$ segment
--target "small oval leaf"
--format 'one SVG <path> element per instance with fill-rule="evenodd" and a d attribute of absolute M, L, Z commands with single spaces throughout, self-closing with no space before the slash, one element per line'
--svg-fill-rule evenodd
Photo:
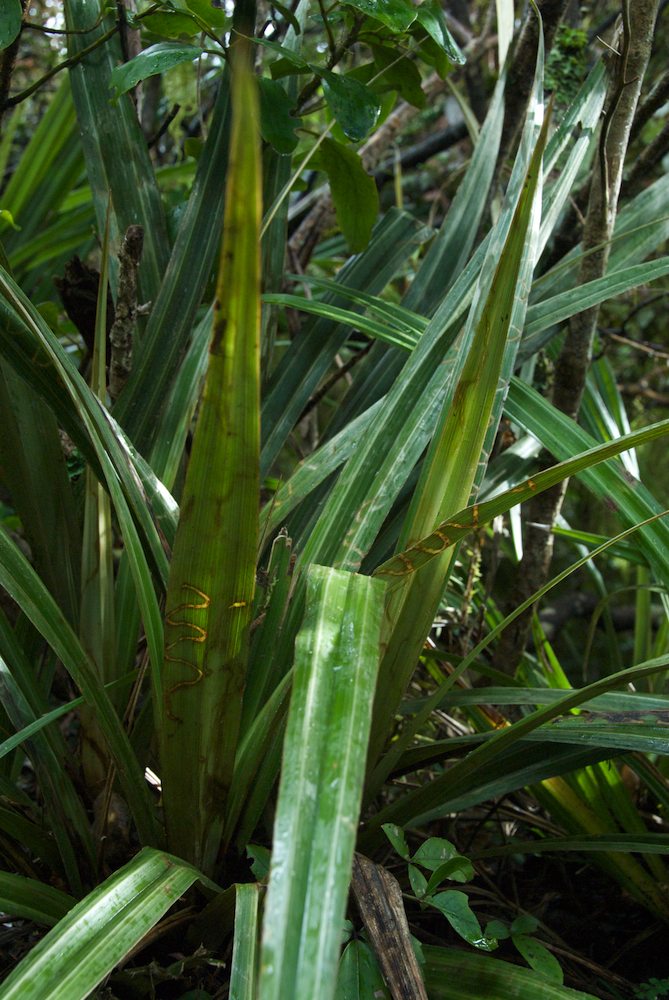
<path fill-rule="evenodd" d="M 497 939 L 485 937 L 480 927 L 478 920 L 469 905 L 468 896 L 464 893 L 457 890 L 448 890 L 432 897 L 429 902 L 443 914 L 453 928 L 462 938 L 475 947 L 484 951 L 491 951 L 497 948 Z"/>
<path fill-rule="evenodd" d="M 345 135 L 354 142 L 362 141 L 375 125 L 380 112 L 380 102 L 373 92 L 357 80 L 314 67 L 315 71 L 320 75 L 326 102 Z"/>
<path fill-rule="evenodd" d="M 422 872 L 415 866 L 411 864 L 408 867 L 408 873 L 410 884 L 415 895 L 418 899 L 422 899 L 425 897 L 427 886 L 427 880 Z"/>
<path fill-rule="evenodd" d="M 430 837 L 418 848 L 412 860 L 416 863 L 429 870 L 434 872 L 446 862 L 458 855 L 458 851 L 452 843 L 443 838 L 438 838 Z"/>
<path fill-rule="evenodd" d="M 409 860 L 410 854 L 403 829 L 395 824 L 383 824 L 382 828 L 386 836 L 397 853 L 405 860 Z"/>
<path fill-rule="evenodd" d="M 216 6 L 209 0 L 186 0 L 186 7 L 203 22 L 209 26 L 212 30 L 219 32 L 223 31 L 227 25 L 228 21 L 228 16 L 222 6 Z"/>
<path fill-rule="evenodd" d="M 557 959 L 545 946 L 532 937 L 520 934 L 512 935 L 512 941 L 529 966 L 539 974 L 549 981 L 562 985 L 564 980 L 563 971 Z"/>
<path fill-rule="evenodd" d="M 389 998 L 390 996 L 385 986 L 376 958 L 367 944 L 359 939 L 351 942 L 346 946 L 339 963 L 338 978 L 335 1000 L 366 1000 L 366 998 Z"/>
<path fill-rule="evenodd" d="M 429 880 L 426 892 L 428 894 L 432 893 L 443 881 L 447 879 L 461 883 L 465 883 L 471 880 L 474 875 L 474 869 L 472 863 L 466 858 L 460 855 L 456 855 L 435 870 Z"/>

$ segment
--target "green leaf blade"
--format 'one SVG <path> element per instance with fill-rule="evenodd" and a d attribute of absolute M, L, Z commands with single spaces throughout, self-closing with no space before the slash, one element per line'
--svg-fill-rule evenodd
<path fill-rule="evenodd" d="M 179 860 L 146 847 L 130 862 L 71 909 L 13 971 L 2 985 L 2 1000 L 39 1000 L 46 996 L 61 1000 L 84 1000 L 112 969 L 155 924 L 166 911 L 200 876 L 197 871 Z"/>
<path fill-rule="evenodd" d="M 319 156 L 319 162 L 327 174 L 338 221 L 353 253 L 357 253 L 365 249 L 369 242 L 373 226 L 376 220 L 379 205 L 378 194 L 374 179 L 365 171 L 359 156 L 355 151 L 331 139 L 325 139 L 322 144 Z"/>
<path fill-rule="evenodd" d="M 189 62 L 202 55 L 202 49 L 197 46 L 169 43 L 165 42 L 156 44 L 146 49 L 127 62 L 114 68 L 110 76 L 110 86 L 117 98 L 132 89 L 140 82 L 148 77 L 166 72 L 170 69 L 185 62 Z"/>
<path fill-rule="evenodd" d="M 9 47 L 15 40 L 18 36 L 21 29 L 21 25 L 23 13 L 20 0 L 5 0 L 0 11 L 0 51 Z"/>
<path fill-rule="evenodd" d="M 395 32 L 402 33 L 413 23 L 417 15 L 416 8 L 406 0 L 346 0 L 346 4 L 375 19 L 384 24 Z"/>
<path fill-rule="evenodd" d="M 57 923 L 75 904 L 75 899 L 63 892 L 41 882 L 8 872 L 0 872 L 0 911 L 11 916 L 20 917 L 50 926 Z"/>
<path fill-rule="evenodd" d="M 352 862 L 371 712 L 370 696 L 376 678 L 383 592 L 373 587 L 369 578 L 316 566 L 309 571 L 307 605 L 303 626 L 297 638 L 294 686 L 284 748 L 284 760 L 275 828 L 274 846 L 262 941 L 260 1000 L 272 1000 L 287 996 L 317 996 L 325 1000 L 333 995 L 336 982 L 335 971 Z"/>
<path fill-rule="evenodd" d="M 357 80 L 330 71 L 320 70 L 321 81 L 326 102 L 345 135 L 354 142 L 362 141 L 369 133 L 376 123 L 380 112 L 380 103 L 374 93 Z"/>
<path fill-rule="evenodd" d="M 259 417 L 260 347 L 259 286 L 260 155 L 256 129 L 257 116 L 255 80 L 240 59 L 233 68 L 233 124 L 223 240 L 207 375 L 181 506 L 181 516 L 175 540 L 166 601 L 164 679 L 159 728 L 168 837 L 171 848 L 206 871 L 212 869 L 219 847 L 224 821 L 225 800 L 232 780 L 246 672 L 250 621 L 254 595 L 258 524 L 260 422 Z"/>

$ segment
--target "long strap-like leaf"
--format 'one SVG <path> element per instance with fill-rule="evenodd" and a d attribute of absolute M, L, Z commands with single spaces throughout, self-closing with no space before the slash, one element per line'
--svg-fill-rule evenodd
<path fill-rule="evenodd" d="M 181 506 L 181 517 L 176 535 L 166 602 L 163 698 L 157 706 L 165 809 L 170 847 L 177 853 L 210 871 L 216 859 L 224 821 L 225 800 L 232 780 L 246 670 L 249 626 L 254 592 L 258 529 L 260 412 L 259 407 L 259 269 L 260 167 L 256 120 L 255 82 L 240 53 L 233 65 L 233 129 L 226 197 L 226 213 L 208 370 Z"/>
<path fill-rule="evenodd" d="M 282 1000 L 287 997 L 328 999 L 334 995 L 336 969 L 358 820 L 376 671 L 384 591 L 372 579 L 315 565 L 309 571 L 305 620 L 296 642 L 294 683 L 284 748 L 283 765 L 274 833 L 272 863 L 264 917 L 259 1000 Z"/>

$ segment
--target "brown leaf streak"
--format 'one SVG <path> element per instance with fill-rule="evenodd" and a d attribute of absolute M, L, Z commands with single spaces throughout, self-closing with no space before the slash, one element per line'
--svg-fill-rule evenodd
<path fill-rule="evenodd" d="M 464 531 L 470 529 L 471 525 L 464 523 L 452 522 L 448 522 L 446 527 L 453 528 L 457 531 Z"/>
<path fill-rule="evenodd" d="M 407 556 L 401 553 L 396 556 L 397 560 L 402 563 L 402 567 L 399 569 L 393 569 L 389 568 L 383 571 L 383 576 L 404 576 L 413 572 L 414 572 L 414 567 L 412 561 Z"/>
<path fill-rule="evenodd" d="M 427 545 L 417 546 L 418 551 L 431 555 L 439 554 L 447 549 L 450 545 L 450 541 L 447 535 L 440 531 L 436 531 L 430 536 L 430 540 L 435 537 L 439 540 L 440 544 L 436 545 Z"/>
<path fill-rule="evenodd" d="M 169 651 L 182 642 L 193 642 L 199 644 L 203 643 L 207 640 L 208 632 L 206 628 L 184 618 L 176 618 L 177 613 L 190 609 L 197 611 L 207 611 L 211 602 L 210 597 L 200 590 L 192 585 L 186 583 L 182 585 L 182 591 L 191 591 L 201 599 L 199 603 L 186 601 L 171 609 L 166 615 L 165 619 L 166 625 L 186 630 L 192 630 L 183 632 L 170 642 L 165 644 L 165 661 L 180 663 L 196 674 L 193 678 L 179 681 L 165 692 L 165 702 L 167 718 L 175 722 L 184 721 L 173 713 L 171 705 L 172 697 L 177 690 L 197 684 L 204 675 L 204 671 L 195 663 L 182 657 L 173 656 Z"/>

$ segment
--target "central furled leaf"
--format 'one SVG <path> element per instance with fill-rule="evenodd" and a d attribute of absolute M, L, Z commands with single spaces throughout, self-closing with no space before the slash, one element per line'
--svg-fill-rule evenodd
<path fill-rule="evenodd" d="M 256 88 L 240 41 L 233 52 L 233 126 L 227 186 L 224 230 L 207 375 L 184 489 L 166 599 L 163 701 L 158 707 L 164 804 L 170 849 L 206 870 L 212 870 L 218 851 L 235 756 L 245 679 L 258 538 L 259 458 L 259 233 L 261 206 Z"/>

